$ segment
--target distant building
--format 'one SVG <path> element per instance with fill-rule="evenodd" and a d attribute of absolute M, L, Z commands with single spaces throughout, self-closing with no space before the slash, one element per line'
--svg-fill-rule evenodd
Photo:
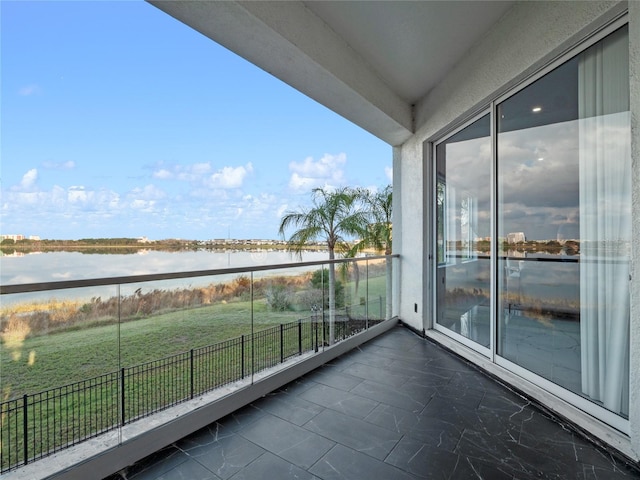
<path fill-rule="evenodd" d="M 524 232 L 512 232 L 507 235 L 507 243 L 510 244 L 515 244 L 527 241 Z"/>
<path fill-rule="evenodd" d="M 7 235 L 0 235 L 0 241 L 7 240 L 11 240 L 15 241 L 24 240 L 26 236 L 19 234 L 9 234 Z"/>

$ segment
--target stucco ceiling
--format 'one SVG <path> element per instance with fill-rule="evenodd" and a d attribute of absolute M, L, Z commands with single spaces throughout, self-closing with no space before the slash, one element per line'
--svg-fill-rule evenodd
<path fill-rule="evenodd" d="M 484 34 L 515 3 L 511 1 L 451 1 L 308 1 L 304 4 L 328 25 L 375 70 L 396 93 L 410 103 L 414 103 L 427 94 Z"/>
<path fill-rule="evenodd" d="M 401 145 L 414 131 L 414 104 L 429 93 L 516 2 L 510 1 L 213 1 L 187 0 L 147 0 L 153 5 L 200 32 L 392 145 Z"/>

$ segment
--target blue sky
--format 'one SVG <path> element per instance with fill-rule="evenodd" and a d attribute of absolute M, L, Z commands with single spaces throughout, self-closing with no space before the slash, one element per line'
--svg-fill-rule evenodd
<path fill-rule="evenodd" d="M 392 147 L 143 1 L 12 2 L 0 1 L 1 26 L 1 178 L 0 233 L 35 235 L 45 238 L 70 239 L 90 237 L 217 238 L 277 238 L 278 222 L 283 212 L 308 205 L 312 187 L 358 186 L 379 188 L 390 183 Z"/>

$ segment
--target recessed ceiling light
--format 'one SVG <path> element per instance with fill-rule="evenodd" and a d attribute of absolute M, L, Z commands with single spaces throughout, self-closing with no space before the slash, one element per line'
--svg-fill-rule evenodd
<path fill-rule="evenodd" d="M 537 113 L 541 112 L 542 111 L 542 107 L 538 106 L 536 106 L 532 108 L 532 112 Z"/>

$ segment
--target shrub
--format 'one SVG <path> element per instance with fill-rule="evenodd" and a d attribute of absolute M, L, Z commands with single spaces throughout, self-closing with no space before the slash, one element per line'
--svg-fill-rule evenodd
<path fill-rule="evenodd" d="M 299 302 L 303 305 L 309 310 L 312 311 L 314 304 L 319 310 L 323 302 L 323 292 L 319 289 L 313 288 L 303 291 L 299 296 Z M 325 303 L 328 309 L 328 299 L 329 298 L 325 299 Z"/>
<path fill-rule="evenodd" d="M 289 288 L 281 284 L 273 284 L 267 288 L 265 295 L 267 303 L 272 310 L 277 311 L 285 311 L 291 309 L 291 300 L 292 294 Z"/>
<path fill-rule="evenodd" d="M 324 287 L 328 292 L 329 284 L 329 269 L 314 270 L 314 272 L 311 278 L 311 284 L 314 289 L 320 290 Z M 345 301 L 344 286 L 340 280 L 336 279 L 335 282 L 335 296 L 336 308 L 344 307 Z M 325 296 L 324 307 L 325 309 L 329 308 L 329 298 L 328 293 Z"/>
<path fill-rule="evenodd" d="M 242 299 L 248 298 L 249 293 L 251 289 L 251 278 L 245 275 L 241 275 L 236 277 L 233 283 L 233 295 Z"/>

